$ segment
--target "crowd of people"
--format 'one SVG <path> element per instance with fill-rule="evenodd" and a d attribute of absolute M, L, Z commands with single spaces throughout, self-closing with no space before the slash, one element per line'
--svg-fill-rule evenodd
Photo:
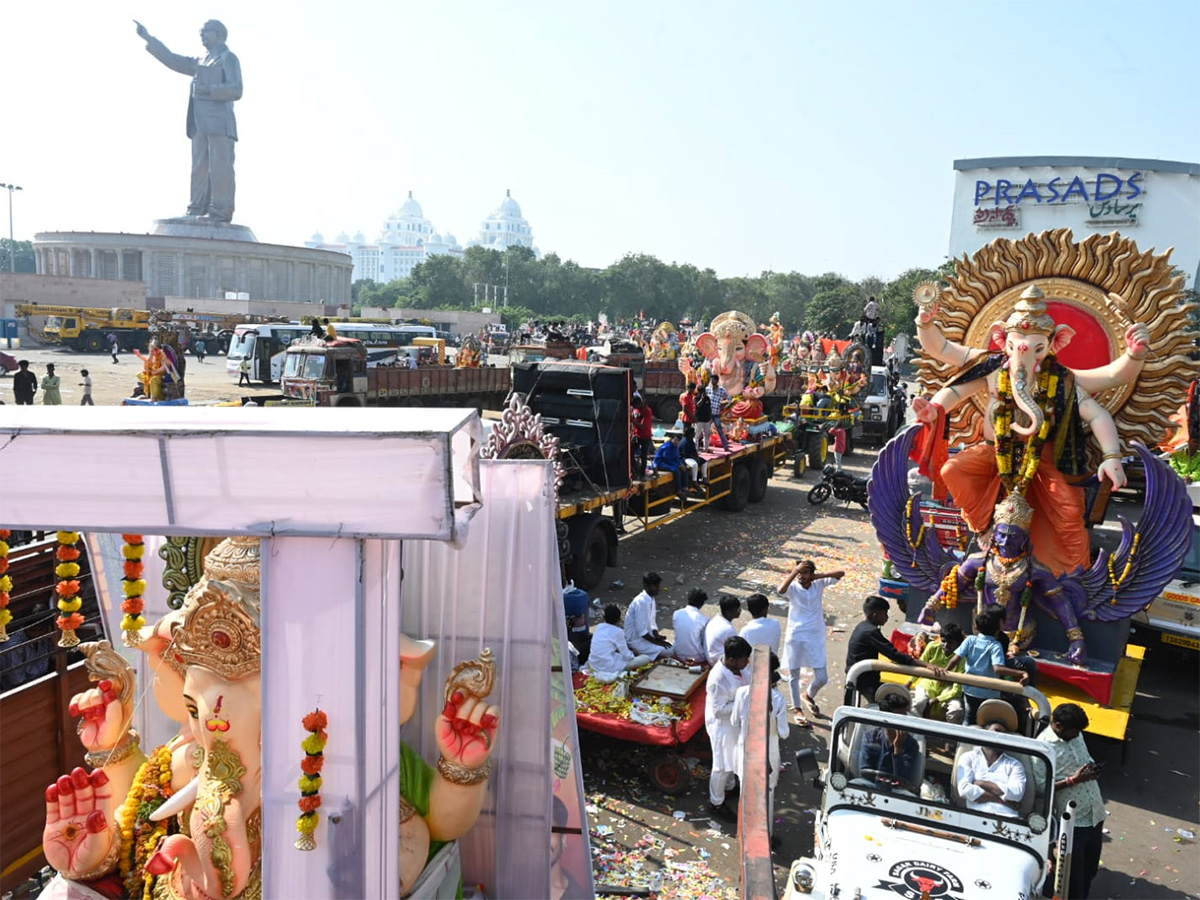
<path fill-rule="evenodd" d="M 749 664 L 754 647 L 766 648 L 769 660 L 769 823 L 773 823 L 774 796 L 780 769 L 780 744 L 794 727 L 811 728 L 813 719 L 825 718 L 817 697 L 829 680 L 824 592 L 846 574 L 837 570 L 822 571 L 812 559 L 793 564 L 775 590 L 787 603 L 786 623 L 770 615 L 770 598 L 758 592 L 741 599 L 725 592 L 716 598 L 717 614 L 710 617 L 703 611 L 711 598 L 701 587 L 689 590 L 685 604 L 671 613 L 672 638 L 658 631 L 661 575 L 645 572 L 641 590 L 624 611 L 615 602 L 604 606 L 604 622 L 596 628 L 585 668 L 590 675 L 608 684 L 659 659 L 671 659 L 699 673 L 706 669 L 705 727 L 713 750 L 708 789 L 709 811 L 714 818 L 731 823 L 738 817 L 730 799 L 744 779 L 745 746 L 749 727 Z M 971 725 L 998 734 L 1030 734 L 1027 702 L 1014 685 L 1014 693 L 946 680 L 947 671 L 1028 684 L 1029 661 L 1009 656 L 1001 639 L 999 615 L 992 609 L 976 615 L 970 636 L 951 622 L 923 633 L 902 650 L 882 633 L 890 614 L 889 600 L 872 594 L 862 602 L 863 617 L 850 636 L 845 662 L 847 675 L 858 662 L 883 657 L 901 665 L 926 669 L 928 674 L 903 683 L 883 682 L 878 671 L 867 671 L 848 687 L 859 705 L 876 705 L 881 712 Z M 1104 808 L 1097 781 L 1100 772 L 1081 736 L 1089 721 L 1082 707 L 1066 702 L 1055 708 L 1050 724 L 1036 737 L 1049 745 L 1056 772 L 1054 813 L 1057 817 L 1074 800 L 1075 856 L 1070 873 L 1072 897 L 1085 898 L 1098 866 Z M 995 817 L 1021 816 L 1029 776 L 1026 766 L 999 746 L 982 740 L 954 760 L 951 786 L 965 809 Z M 942 790 L 935 782 L 921 782 L 926 750 L 898 720 L 868 728 L 857 743 L 856 772 L 916 791 Z M 744 606 L 750 618 L 739 625 Z"/>

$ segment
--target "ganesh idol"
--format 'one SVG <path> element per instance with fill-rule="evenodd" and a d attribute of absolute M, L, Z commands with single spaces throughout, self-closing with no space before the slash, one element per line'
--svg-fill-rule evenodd
<path fill-rule="evenodd" d="M 1051 318 L 1043 291 L 1035 282 L 1024 291 L 1008 319 L 990 325 L 988 348 L 971 348 L 948 339 L 937 326 L 939 288 L 932 284 L 918 287 L 917 334 L 925 354 L 957 371 L 930 399 L 916 398 L 912 408 L 925 429 L 915 454 L 923 473 L 934 480 L 934 498 L 944 499 L 947 488 L 975 534 L 988 532 L 1001 493 L 1022 492 L 1034 510 L 1028 536 L 1040 562 L 1057 575 L 1089 564 L 1089 544 L 1084 517 L 1084 493 L 1067 480 L 1088 473 L 1084 428 L 1089 428 L 1100 449 L 1098 475 L 1116 489 L 1126 484 L 1117 429 L 1110 414 L 1092 396 L 1098 392 L 1137 380 L 1149 349 L 1149 331 L 1144 324 L 1129 324 L 1124 333 L 1126 352 L 1108 365 L 1086 370 L 1066 368 L 1056 357 L 1074 337 L 1074 329 Z M 982 440 L 949 457 L 947 453 L 948 414 L 975 397 L 986 397 Z"/>
<path fill-rule="evenodd" d="M 763 417 L 762 397 L 774 389 L 776 382 L 775 370 L 770 361 L 768 341 L 764 335 L 757 333 L 754 320 L 747 314 L 736 311 L 727 311 L 715 317 L 708 332 L 700 335 L 695 339 L 695 347 L 705 358 L 704 369 L 719 376 L 720 384 L 733 398 L 733 403 L 724 411 L 723 418 L 754 423 Z M 690 374 L 691 360 L 683 359 L 679 365 L 686 375 Z"/>

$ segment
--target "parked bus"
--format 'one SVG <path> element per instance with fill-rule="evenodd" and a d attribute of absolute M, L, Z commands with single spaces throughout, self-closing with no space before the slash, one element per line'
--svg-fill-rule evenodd
<path fill-rule="evenodd" d="M 294 323 L 250 324 L 236 326 L 227 354 L 227 374 L 238 380 L 242 361 L 248 358 L 251 363 L 251 380 L 266 383 L 275 383 L 280 380 L 286 348 L 293 340 L 308 336 L 311 331 L 311 326 Z M 436 337 L 436 330 L 431 326 L 399 324 L 379 324 L 335 322 L 334 326 L 339 336 L 355 338 L 371 351 L 410 346 L 416 337 Z"/>

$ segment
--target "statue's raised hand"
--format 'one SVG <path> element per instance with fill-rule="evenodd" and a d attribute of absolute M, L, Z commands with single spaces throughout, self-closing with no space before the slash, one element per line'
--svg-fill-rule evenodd
<path fill-rule="evenodd" d="M 147 41 L 151 39 L 151 35 L 142 23 L 134 20 L 136 27 L 137 36 L 142 39 Z"/>
<path fill-rule="evenodd" d="M 1150 347 L 1150 335 L 1148 327 L 1140 322 L 1129 326 L 1125 333 L 1128 354 L 1135 359 L 1142 359 L 1148 354 Z"/>
<path fill-rule="evenodd" d="M 63 776 L 46 789 L 46 823 L 43 834 L 43 850 L 50 865 L 68 878 L 95 878 L 106 873 L 98 870 L 107 859 L 116 837 L 113 815 L 113 803 L 107 775 L 100 769 L 89 774 L 82 768 L 76 767 L 69 776 Z"/>
<path fill-rule="evenodd" d="M 486 700 L 470 696 L 460 690 L 453 693 L 438 718 L 435 728 L 435 737 L 442 755 L 449 761 L 470 768 L 482 766 L 488 759 L 493 748 L 499 723 L 499 706 L 487 704 Z"/>
<path fill-rule="evenodd" d="M 79 726 L 80 740 L 89 752 L 102 752 L 116 747 L 125 735 L 130 717 L 125 706 L 121 701 L 112 680 L 101 680 L 96 687 L 75 695 L 70 702 L 69 710 L 72 717 L 82 717 Z"/>

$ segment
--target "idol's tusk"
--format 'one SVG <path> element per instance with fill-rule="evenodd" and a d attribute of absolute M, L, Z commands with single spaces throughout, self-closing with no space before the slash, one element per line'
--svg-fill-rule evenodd
<path fill-rule="evenodd" d="M 195 801 L 198 792 L 199 776 L 197 775 L 186 785 L 166 801 L 149 816 L 151 821 L 161 821 L 175 814 L 183 811 Z"/>

